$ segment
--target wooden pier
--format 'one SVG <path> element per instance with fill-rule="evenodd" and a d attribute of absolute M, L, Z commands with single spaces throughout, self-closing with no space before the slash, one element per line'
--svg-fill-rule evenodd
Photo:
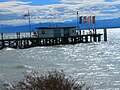
<path fill-rule="evenodd" d="M 95 34 L 97 33 L 93 34 L 79 35 L 75 36 L 63 37 L 53 37 L 49 38 L 51 37 L 47 38 L 33 37 L 20 37 L 20 34 L 17 33 L 17 38 L 13 39 L 5 39 L 3 38 L 3 34 L 1 34 L 0 45 L 0 49 L 6 48 L 6 47 L 18 49 L 23 49 L 39 46 L 46 46 L 61 45 L 70 44 L 83 43 L 98 42 L 102 41 L 101 40 L 101 35 L 103 34 Z"/>

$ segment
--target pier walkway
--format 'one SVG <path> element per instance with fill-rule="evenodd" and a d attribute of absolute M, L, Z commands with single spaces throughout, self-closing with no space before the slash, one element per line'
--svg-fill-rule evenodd
<path fill-rule="evenodd" d="M 83 43 L 98 42 L 102 41 L 101 40 L 101 35 L 103 34 L 87 34 L 85 35 L 70 36 L 68 37 L 56 37 L 46 38 L 30 37 L 24 37 L 26 38 L 18 36 L 16 37 L 18 38 L 8 39 L 4 39 L 3 36 L 0 40 L 0 49 L 6 48 L 6 47 L 18 49 L 24 49 L 32 47 L 41 46 L 46 46 L 61 45 L 70 44 Z"/>

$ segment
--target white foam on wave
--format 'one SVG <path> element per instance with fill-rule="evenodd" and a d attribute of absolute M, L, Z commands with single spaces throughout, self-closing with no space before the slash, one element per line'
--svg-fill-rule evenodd
<path fill-rule="evenodd" d="M 4 75 L 3 73 L 0 73 L 0 77 Z"/>
<path fill-rule="evenodd" d="M 32 66 L 24 65 L 18 65 L 14 68 L 25 68 L 32 69 L 33 67 Z"/>
<path fill-rule="evenodd" d="M 8 48 L 3 49 L 7 51 L 15 50 L 16 49 L 10 48 L 6 47 Z"/>

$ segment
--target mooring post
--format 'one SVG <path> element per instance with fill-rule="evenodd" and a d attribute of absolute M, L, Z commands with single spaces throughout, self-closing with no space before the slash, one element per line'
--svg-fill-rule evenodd
<path fill-rule="evenodd" d="M 104 41 L 107 41 L 107 30 L 108 29 L 104 28 Z"/>

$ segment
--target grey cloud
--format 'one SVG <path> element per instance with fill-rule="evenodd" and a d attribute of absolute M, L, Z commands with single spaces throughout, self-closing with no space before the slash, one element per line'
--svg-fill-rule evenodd
<path fill-rule="evenodd" d="M 27 2 L 17 1 L 19 2 L 15 1 L 14 3 L 6 4 L 6 6 L 4 10 L 1 10 L 0 8 L 0 20 L 4 20 L 5 18 L 5 20 L 9 19 L 7 20 L 18 19 L 22 19 L 22 16 L 21 15 L 25 13 L 28 7 L 29 9 L 30 7 L 31 11 L 32 19 L 34 19 L 34 22 L 38 22 L 37 17 L 41 20 L 40 21 L 46 22 L 49 21 L 53 21 L 54 18 L 54 21 L 60 21 L 61 19 L 61 21 L 65 20 L 63 21 L 70 19 L 68 20 L 76 19 L 76 11 L 78 11 L 81 13 L 79 14 L 87 15 L 91 14 L 98 15 L 103 17 L 105 14 L 105 16 L 107 15 L 111 17 L 110 15 L 117 15 L 120 10 L 120 5 L 118 4 L 106 3 L 106 1 L 102 0 L 98 1 L 98 2 L 92 2 L 92 3 L 90 2 L 91 0 L 73 0 L 75 1 L 71 0 L 59 0 L 64 3 L 51 5 L 37 6 L 31 6 L 28 4 L 32 2 Z M 86 1 L 88 2 L 86 3 L 85 1 Z M 100 1 L 104 1 L 102 2 L 100 2 Z M 10 7 L 7 7 L 8 6 Z"/>

